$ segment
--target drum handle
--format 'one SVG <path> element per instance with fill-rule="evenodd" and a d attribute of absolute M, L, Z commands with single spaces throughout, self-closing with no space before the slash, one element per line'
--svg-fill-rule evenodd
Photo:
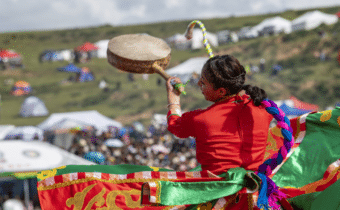
<path fill-rule="evenodd" d="M 156 73 L 160 74 L 166 81 L 170 78 L 170 75 L 167 74 L 161 66 L 160 67 L 156 61 L 152 66 Z M 173 81 L 171 81 L 172 86 L 181 93 L 185 94 L 184 87 L 185 86 L 181 83 L 177 83 Z"/>

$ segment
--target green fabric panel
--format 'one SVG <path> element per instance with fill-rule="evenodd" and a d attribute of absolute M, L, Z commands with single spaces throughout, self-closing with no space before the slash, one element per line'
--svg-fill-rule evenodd
<path fill-rule="evenodd" d="M 340 128 L 337 121 L 340 115 L 340 106 L 331 111 L 332 117 L 324 122 L 319 119 L 325 119 L 325 116 L 321 117 L 324 113 L 319 113 L 309 114 L 306 119 L 306 134 L 302 142 L 290 157 L 273 177 L 273 181 L 280 187 L 290 186 L 293 187 L 301 187 L 305 185 L 316 181 L 322 179 L 323 175 L 330 164 L 340 158 Z"/>
<path fill-rule="evenodd" d="M 317 192 L 313 193 L 305 194 L 288 199 L 287 199 L 288 201 L 292 206 L 295 209 L 311 210 L 312 204 L 312 203 L 321 192 Z"/>
<path fill-rule="evenodd" d="M 319 194 L 316 198 L 314 202 L 312 203 L 311 210 L 318 210 L 322 209 L 333 210 L 340 210 L 340 180 L 337 181 L 337 182 L 330 186 Z"/>
<path fill-rule="evenodd" d="M 242 168 L 235 168 L 228 170 L 227 175 L 228 175 L 226 181 L 188 182 L 181 182 L 159 181 L 160 187 L 160 205 L 173 205 L 194 204 L 198 204 L 203 203 L 217 199 L 223 197 L 235 194 L 245 186 L 249 185 L 250 188 L 254 188 L 259 185 L 258 181 L 261 179 L 252 179 L 252 184 L 246 177 L 246 173 L 249 178 L 248 172 Z M 252 175 L 256 177 L 255 173 Z"/>

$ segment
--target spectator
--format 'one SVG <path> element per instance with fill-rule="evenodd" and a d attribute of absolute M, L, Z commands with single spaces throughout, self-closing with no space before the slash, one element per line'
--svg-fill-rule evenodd
<path fill-rule="evenodd" d="M 265 70 L 265 60 L 266 59 L 262 58 L 260 60 L 260 72 L 264 72 Z"/>
<path fill-rule="evenodd" d="M 134 82 L 135 81 L 134 76 L 134 74 L 130 73 L 128 75 L 128 81 L 130 82 Z"/>
<path fill-rule="evenodd" d="M 324 50 L 322 50 L 320 54 L 320 59 L 321 61 L 325 61 L 326 59 L 326 54 Z"/>
<path fill-rule="evenodd" d="M 275 64 L 274 66 L 273 64 L 272 70 L 272 74 L 270 75 L 274 76 L 278 74 L 278 71 L 279 73 L 282 69 L 282 66 L 278 65 L 280 64 Z"/>

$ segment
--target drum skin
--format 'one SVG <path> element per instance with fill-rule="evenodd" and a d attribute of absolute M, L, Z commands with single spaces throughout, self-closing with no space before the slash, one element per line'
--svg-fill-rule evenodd
<path fill-rule="evenodd" d="M 109 63 L 113 66 L 123 71 L 134 73 L 144 74 L 145 73 L 150 74 L 155 73 L 154 65 L 156 64 L 163 69 L 167 67 L 170 61 L 171 55 L 171 49 L 166 42 L 161 39 L 152 36 L 140 34 L 128 34 L 115 37 L 109 41 L 107 52 L 107 58 Z"/>

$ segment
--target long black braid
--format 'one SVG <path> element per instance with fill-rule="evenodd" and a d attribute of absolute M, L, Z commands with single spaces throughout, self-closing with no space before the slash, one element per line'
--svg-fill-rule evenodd
<path fill-rule="evenodd" d="M 256 106 L 260 106 L 263 99 L 267 98 L 266 92 L 262 89 L 256 86 L 248 85 L 244 85 L 246 72 L 244 68 L 234 56 L 230 55 L 224 55 L 220 56 L 215 56 L 209 59 L 205 64 L 203 68 L 207 71 L 207 79 L 213 83 L 215 90 L 222 87 L 229 91 L 227 95 L 232 95 L 237 93 L 242 90 L 245 90 L 246 92 L 251 98 Z"/>

